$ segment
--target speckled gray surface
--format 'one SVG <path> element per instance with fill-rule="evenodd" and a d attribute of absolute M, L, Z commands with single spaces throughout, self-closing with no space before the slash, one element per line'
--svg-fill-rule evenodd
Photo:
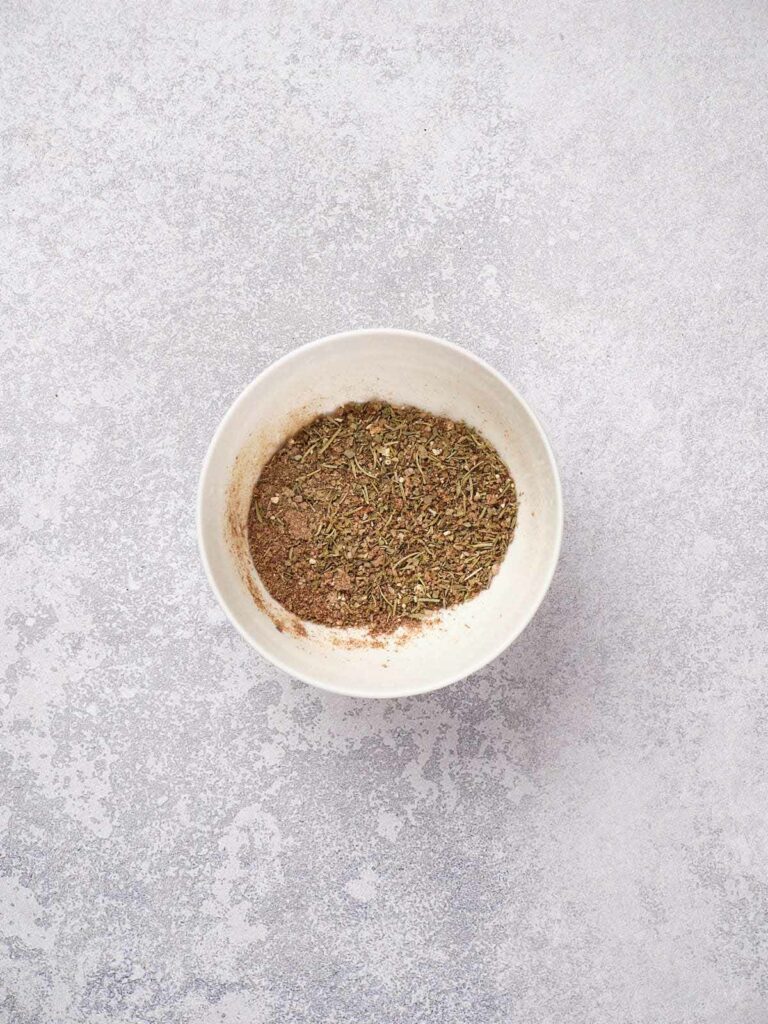
<path fill-rule="evenodd" d="M 768 10 L 753 0 L 501 3 L 34 3 L 3 5 L 3 352 L 0 414 L 3 671 L 0 755 L 0 1020 L 5 1024 L 262 1024 L 276 1022 L 518 1024 L 765 1024 L 768 1018 L 768 809 L 766 654 L 766 426 Z M 510 376 L 541 414 L 559 457 L 567 507 L 562 563 L 544 607 L 517 644 L 483 673 L 429 698 L 371 704 L 326 696 L 283 676 L 250 650 L 227 623 L 208 590 L 195 550 L 194 505 L 198 469 L 213 429 L 237 391 L 272 360 L 303 341 L 347 327 L 383 324 L 424 329 L 464 344 Z"/>

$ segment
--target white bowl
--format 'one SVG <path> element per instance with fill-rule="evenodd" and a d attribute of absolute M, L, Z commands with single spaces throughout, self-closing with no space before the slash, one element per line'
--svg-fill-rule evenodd
<path fill-rule="evenodd" d="M 203 563 L 215 595 L 237 629 L 262 655 L 293 676 L 332 692 L 361 697 L 401 697 L 436 690 L 479 670 L 515 640 L 534 615 L 550 585 L 560 550 L 563 518 L 561 488 L 553 454 L 542 429 L 528 405 L 500 375 L 477 357 L 446 341 L 410 331 L 375 329 L 337 334 L 303 346 L 277 361 L 247 386 L 227 412 L 212 440 L 203 465 L 198 498 L 198 538 Z M 300 622 L 269 596 L 249 559 L 246 524 L 253 485 L 263 466 L 284 441 L 312 418 L 347 403 L 374 399 L 414 406 L 467 423 L 479 430 L 498 450 L 514 478 L 519 494 L 518 523 L 508 553 L 491 587 L 468 602 L 443 611 L 416 631 L 401 630 L 388 637 L 372 638 L 360 630 L 341 629 Z"/>

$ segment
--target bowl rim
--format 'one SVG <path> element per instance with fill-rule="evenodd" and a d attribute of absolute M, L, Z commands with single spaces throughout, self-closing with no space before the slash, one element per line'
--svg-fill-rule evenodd
<path fill-rule="evenodd" d="M 199 476 L 196 506 L 196 528 L 198 549 L 209 585 L 229 621 L 246 642 L 268 661 L 291 677 L 330 693 L 351 698 L 382 700 L 406 698 L 434 692 L 475 674 L 497 658 L 516 641 L 530 623 L 546 597 L 556 570 L 562 547 L 564 515 L 561 481 L 552 447 L 539 419 L 529 404 L 512 384 L 497 370 L 482 358 L 458 344 L 423 332 L 389 327 L 369 327 L 334 333 L 298 346 L 271 363 L 246 385 L 226 410 L 207 448 Z M 309 351 L 344 340 L 363 337 L 367 335 L 405 336 L 452 350 L 488 372 L 508 390 L 528 414 L 542 441 L 553 477 L 556 509 L 556 535 L 554 548 L 539 597 L 522 623 L 490 651 L 483 651 L 468 670 L 446 676 L 426 685 L 393 693 L 353 693 L 329 683 L 321 677 L 296 670 L 268 651 L 238 622 L 219 588 L 210 563 L 203 531 L 204 493 L 218 443 L 240 407 L 247 403 L 252 392 L 283 366 Z"/>

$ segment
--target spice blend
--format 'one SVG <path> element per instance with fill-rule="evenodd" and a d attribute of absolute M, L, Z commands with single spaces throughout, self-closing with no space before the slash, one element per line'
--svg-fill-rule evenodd
<path fill-rule="evenodd" d="M 437 417 L 415 408 L 370 402 L 346 405 L 330 415 L 318 417 L 286 442 L 266 465 L 256 483 L 249 513 L 249 543 L 254 565 L 269 593 L 299 618 L 331 626 L 369 627 L 372 632 L 386 632 L 472 597 L 490 585 L 513 536 L 518 511 L 515 485 L 497 451 L 475 430 L 463 423 Z"/>

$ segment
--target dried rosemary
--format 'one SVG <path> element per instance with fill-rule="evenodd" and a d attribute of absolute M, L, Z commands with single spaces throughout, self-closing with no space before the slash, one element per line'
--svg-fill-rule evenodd
<path fill-rule="evenodd" d="M 265 467 L 255 485 L 249 516 L 249 543 L 254 564 L 266 588 L 276 600 L 302 619 L 334 626 L 368 626 L 375 632 L 385 632 L 472 597 L 490 584 L 512 538 L 518 513 L 515 484 L 496 450 L 476 431 L 464 423 L 438 418 L 416 408 L 372 402 L 349 405 L 315 420 L 286 442 Z"/>

